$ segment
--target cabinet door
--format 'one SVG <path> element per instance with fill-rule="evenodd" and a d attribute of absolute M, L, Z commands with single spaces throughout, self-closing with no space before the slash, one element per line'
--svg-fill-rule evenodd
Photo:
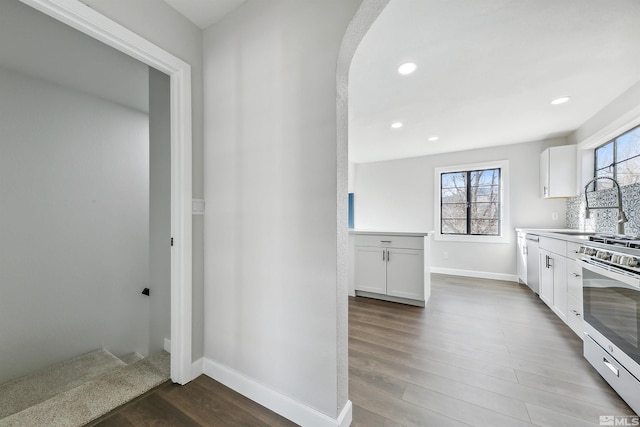
<path fill-rule="evenodd" d="M 527 243 L 524 232 L 518 232 L 517 237 L 517 268 L 518 278 L 521 283 L 527 284 L 527 252 L 526 254 L 527 247 Z"/>
<path fill-rule="evenodd" d="M 540 158 L 540 194 L 542 198 L 546 198 L 550 197 L 549 180 L 549 176 L 550 150 L 548 149 L 542 152 Z"/>
<path fill-rule="evenodd" d="M 355 290 L 384 294 L 386 294 L 386 248 L 371 247 L 365 246 L 356 246 L 354 253 L 355 281 Z"/>
<path fill-rule="evenodd" d="M 553 311 L 567 324 L 568 299 L 567 286 L 567 258 L 553 253 L 552 263 L 553 275 Z"/>
<path fill-rule="evenodd" d="M 417 300 L 424 301 L 424 251 L 422 250 L 389 248 L 387 266 L 387 295 Z"/>
<path fill-rule="evenodd" d="M 553 285 L 554 277 L 552 263 L 552 253 L 541 248 L 539 253 L 540 259 L 539 266 L 540 270 L 539 279 L 539 297 L 551 308 L 553 308 L 553 298 L 554 294 L 553 289 Z"/>
<path fill-rule="evenodd" d="M 553 146 L 542 152 L 540 159 L 540 166 L 541 194 L 543 198 L 556 197 L 572 197 L 576 195 L 576 145 Z"/>

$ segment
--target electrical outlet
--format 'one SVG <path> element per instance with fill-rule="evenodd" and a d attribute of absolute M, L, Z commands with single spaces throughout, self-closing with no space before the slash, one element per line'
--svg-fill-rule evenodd
<path fill-rule="evenodd" d="M 551 215 L 551 219 L 555 221 L 556 220 L 558 220 L 559 216 L 558 217 L 558 212 L 552 212 Z"/>

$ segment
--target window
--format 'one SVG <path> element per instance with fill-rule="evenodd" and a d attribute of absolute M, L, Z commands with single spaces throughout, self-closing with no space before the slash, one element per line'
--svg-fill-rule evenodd
<path fill-rule="evenodd" d="M 628 131 L 595 149 L 595 177 L 605 176 L 613 178 L 622 186 L 640 182 L 640 126 Z M 595 191 L 612 187 L 613 183 L 607 180 L 602 180 L 595 183 Z"/>
<path fill-rule="evenodd" d="M 452 172 L 440 174 L 441 188 L 441 213 L 440 234 L 471 235 L 485 235 L 496 236 L 500 234 L 500 168 Z"/>
<path fill-rule="evenodd" d="M 442 240 L 466 242 L 509 243 L 509 234 L 504 232 L 509 228 L 508 219 L 508 161 L 499 161 L 435 168 L 434 178 L 435 202 L 434 206 L 435 230 L 435 240 Z"/>

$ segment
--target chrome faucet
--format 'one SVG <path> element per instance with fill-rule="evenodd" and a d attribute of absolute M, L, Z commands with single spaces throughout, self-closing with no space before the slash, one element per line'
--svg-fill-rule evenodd
<path fill-rule="evenodd" d="M 588 182 L 585 186 L 584 195 L 585 193 L 585 219 L 589 219 L 590 215 L 590 210 L 597 209 L 611 209 L 618 208 L 617 234 L 624 235 L 624 223 L 628 222 L 627 216 L 622 208 L 622 196 L 619 184 L 616 180 L 610 177 L 605 176 L 601 176 L 593 179 Z M 588 186 L 597 181 L 604 179 L 612 181 L 617 189 L 617 199 L 618 201 L 617 206 L 589 207 L 587 192 Z"/>

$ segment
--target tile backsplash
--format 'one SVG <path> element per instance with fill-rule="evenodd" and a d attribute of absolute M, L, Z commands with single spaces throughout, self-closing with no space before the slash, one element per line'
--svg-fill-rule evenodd
<path fill-rule="evenodd" d="M 617 208 L 610 209 L 592 210 L 589 219 L 585 219 L 584 206 L 585 208 L 584 194 L 567 199 L 566 219 L 568 228 L 605 233 L 617 233 Z M 625 234 L 634 235 L 640 235 L 640 183 L 637 183 L 621 187 L 623 203 L 623 209 L 629 220 L 625 225 Z M 588 193 L 590 207 L 609 206 L 617 206 L 617 189 L 608 189 L 595 192 Z"/>

